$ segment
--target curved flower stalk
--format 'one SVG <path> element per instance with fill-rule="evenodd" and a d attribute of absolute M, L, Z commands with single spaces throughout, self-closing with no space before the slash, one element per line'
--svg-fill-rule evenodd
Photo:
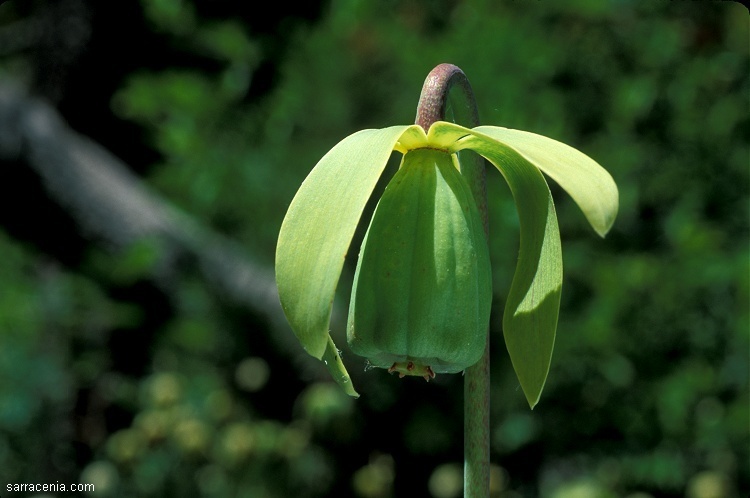
<path fill-rule="evenodd" d="M 438 120 L 426 132 L 417 124 L 359 131 L 338 143 L 317 163 L 293 199 L 280 230 L 276 255 L 276 274 L 281 304 L 296 336 L 309 354 L 324 361 L 336 381 L 351 395 L 357 396 L 328 331 L 334 294 L 351 241 L 366 204 L 393 150 L 404 154 L 400 169 L 390 182 L 374 214 L 360 254 L 350 310 L 347 338 L 353 350 L 367 356 L 373 364 L 403 373 L 432 377 L 436 371 L 458 372 L 479 359 L 476 335 L 486 334 L 491 296 L 486 242 L 473 200 L 462 194 L 468 187 L 460 172 L 457 152 L 467 149 L 482 155 L 500 171 L 510 188 L 521 220 L 519 258 L 503 316 L 503 332 L 512 363 L 531 408 L 537 403 L 548 374 L 557 325 L 562 279 L 561 245 L 554 203 L 542 172 L 557 182 L 576 202 L 595 231 L 603 237 L 613 224 L 618 208 L 618 190 L 610 174 L 582 152 L 554 140 L 528 132 L 484 125 L 471 129 Z M 413 222 L 419 214 L 440 226 L 430 233 L 403 227 Z M 458 286 L 437 283 L 446 272 L 459 281 Z M 409 233 L 413 233 L 413 246 L 405 247 Z M 465 314 L 457 320 L 446 319 L 457 312 Z M 424 295 L 428 301 L 438 300 L 439 306 L 426 305 Z M 411 168 L 422 168 L 427 173 L 415 174 Z"/>

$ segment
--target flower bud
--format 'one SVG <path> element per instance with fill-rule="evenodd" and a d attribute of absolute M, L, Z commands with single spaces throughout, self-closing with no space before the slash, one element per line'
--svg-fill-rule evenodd
<path fill-rule="evenodd" d="M 485 347 L 492 297 L 490 261 L 483 225 L 469 187 L 455 166 L 449 152 L 432 149 L 415 149 L 405 154 L 400 168 L 388 185 L 377 206 L 362 245 L 356 271 L 350 306 L 347 331 L 349 345 L 356 354 L 366 357 L 373 366 L 383 367 L 402 375 L 420 375 L 428 379 L 436 373 L 458 373 L 478 361 Z"/>

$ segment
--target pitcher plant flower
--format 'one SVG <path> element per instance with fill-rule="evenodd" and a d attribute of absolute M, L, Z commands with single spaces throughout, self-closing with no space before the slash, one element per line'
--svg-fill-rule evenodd
<path fill-rule="evenodd" d="M 281 305 L 298 340 L 309 354 L 324 361 L 336 381 L 351 395 L 357 395 L 329 332 L 334 295 L 358 223 L 393 151 L 402 154 L 400 166 L 380 198 L 359 251 L 348 316 L 347 341 L 353 352 L 366 358 L 371 365 L 404 375 L 418 375 L 429 379 L 440 373 L 458 373 L 476 363 L 485 351 L 492 297 L 490 259 L 482 212 L 487 206 L 478 206 L 460 152 L 469 150 L 485 158 L 498 170 L 511 189 L 521 226 L 518 259 L 503 315 L 502 330 L 514 370 L 530 406 L 537 404 L 548 374 L 555 339 L 563 274 L 560 236 L 553 199 L 544 175 L 558 183 L 575 201 L 596 233 L 604 237 L 613 224 L 618 208 L 618 190 L 610 174 L 586 154 L 553 139 L 525 131 L 492 126 L 466 127 L 446 121 L 436 121 L 426 130 L 418 124 L 363 130 L 344 138 L 319 160 L 302 184 L 289 207 L 280 230 L 276 254 L 276 277 Z"/>

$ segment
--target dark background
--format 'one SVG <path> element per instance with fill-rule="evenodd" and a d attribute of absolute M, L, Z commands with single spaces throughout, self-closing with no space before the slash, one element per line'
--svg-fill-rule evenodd
<path fill-rule="evenodd" d="M 94 483 L 97 497 L 459 496 L 462 459 L 462 377 L 445 375 L 428 384 L 364 368 L 364 360 L 348 352 L 338 324 L 332 329 L 362 398 L 351 400 L 330 381 L 322 366 L 302 351 L 280 315 L 273 287 L 273 258 L 279 226 L 296 189 L 317 160 L 339 140 L 360 129 L 412 123 L 423 79 L 438 62 L 460 65 L 473 84 L 483 123 L 532 131 L 566 142 L 590 155 L 612 173 L 620 190 L 620 214 L 608 238 L 599 240 L 565 192 L 551 185 L 559 214 L 566 274 L 555 355 L 541 403 L 530 412 L 508 361 L 500 331 L 501 312 L 518 252 L 517 220 L 511 198 L 498 173 L 487 171 L 495 296 L 492 326 L 492 430 L 493 496 L 572 498 L 739 498 L 750 490 L 748 193 L 750 164 L 748 11 L 738 3 L 699 1 L 503 1 L 415 0 L 306 2 L 303 7 L 222 0 L 145 0 L 138 2 L 11 0 L 0 5 L 0 494 L 8 483 Z M 340 285 L 342 313 L 355 261 L 350 258 Z"/>

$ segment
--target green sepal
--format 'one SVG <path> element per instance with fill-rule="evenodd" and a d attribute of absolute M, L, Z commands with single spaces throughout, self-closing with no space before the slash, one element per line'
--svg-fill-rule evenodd
<path fill-rule="evenodd" d="M 355 391 L 350 377 L 344 365 L 339 352 L 329 334 L 326 348 L 321 359 L 328 370 L 332 377 L 339 385 L 343 389 L 345 393 L 356 398 L 360 395 Z"/>
<path fill-rule="evenodd" d="M 361 131 L 347 137 L 331 149 L 316 165 L 302 184 L 290 205 L 281 227 L 276 252 L 276 279 L 282 308 L 295 334 L 306 351 L 321 360 L 329 345 L 329 324 L 335 291 L 350 243 L 365 206 L 400 136 L 415 125 Z M 333 352 L 338 358 L 338 351 L 333 347 Z"/>
<path fill-rule="evenodd" d="M 512 363 L 528 402 L 532 408 L 537 404 L 548 375 L 555 338 L 559 309 L 562 281 L 562 257 L 559 231 L 552 197 L 545 179 L 538 169 L 512 148 L 480 133 L 471 130 L 469 135 L 459 140 L 454 146 L 454 150 L 469 149 L 487 158 L 501 173 L 510 187 L 518 211 L 520 226 L 520 242 L 518 262 L 505 308 L 503 320 L 503 333 Z"/>
<path fill-rule="evenodd" d="M 570 195 L 580 208 L 595 231 L 602 237 L 609 231 L 617 215 L 619 204 L 618 189 L 611 175 L 595 161 L 575 148 L 547 137 L 524 131 L 491 126 L 480 126 L 474 130 L 488 136 L 514 149 L 557 183 Z"/>

